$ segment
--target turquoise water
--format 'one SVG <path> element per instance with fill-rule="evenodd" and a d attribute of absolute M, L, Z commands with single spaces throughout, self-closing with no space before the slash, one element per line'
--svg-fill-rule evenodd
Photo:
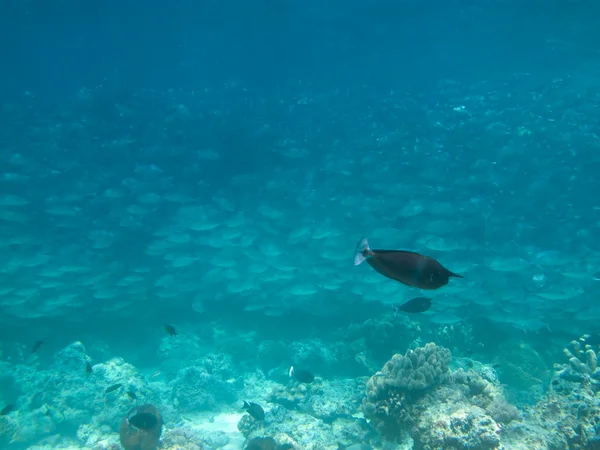
<path fill-rule="evenodd" d="M 598 447 L 598 307 L 595 300 L 600 276 L 598 181 L 600 138 L 597 5 L 586 1 L 514 2 L 367 2 L 333 3 L 261 2 L 252 5 L 233 2 L 107 3 L 85 7 L 67 1 L 53 7 L 33 1 L 9 6 L 0 17 L 2 70 L 0 104 L 0 447 L 8 449 L 153 448 L 182 449 L 593 449 Z M 458 276 L 440 284 L 422 258 L 408 267 L 377 267 L 377 250 L 408 250 L 430 257 Z M 367 263 L 354 265 L 355 248 L 363 236 L 375 252 Z M 263 421 L 246 412 L 243 401 L 255 403 L 265 412 Z M 429 298 L 418 306 L 400 306 L 417 297 Z"/>

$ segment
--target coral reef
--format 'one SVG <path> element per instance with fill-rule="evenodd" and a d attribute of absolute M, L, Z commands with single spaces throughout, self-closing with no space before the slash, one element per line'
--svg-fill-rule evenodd
<path fill-rule="evenodd" d="M 92 448 L 100 444 L 108 433 L 118 430 L 122 418 L 136 402 L 156 402 L 160 400 L 148 385 L 143 376 L 138 370 L 120 358 L 114 358 L 104 363 L 94 365 L 90 374 L 86 373 L 85 366 L 90 360 L 82 343 L 75 342 L 57 353 L 53 363 L 49 370 L 39 370 L 22 364 L 14 366 L 7 378 L 21 390 L 19 410 L 4 419 L 8 421 L 4 427 L 5 432 L 0 432 L 0 442 L 5 441 L 15 445 L 43 440 L 57 434 L 73 435 L 82 443 Z M 107 392 L 108 387 L 120 386 L 112 392 Z"/>
<path fill-rule="evenodd" d="M 450 351 L 430 343 L 404 355 L 394 355 L 388 363 L 366 383 L 366 396 L 363 400 L 363 409 L 372 426 L 387 440 L 401 442 L 412 438 L 416 449 L 428 450 L 438 448 L 459 449 L 482 448 L 499 448 L 501 424 L 520 419 L 518 411 L 504 400 L 497 381 L 489 372 L 460 369 L 450 372 Z"/>
<path fill-rule="evenodd" d="M 323 387 L 323 381 L 320 377 L 316 377 L 313 383 L 307 384 L 298 382 L 291 379 L 287 385 L 282 385 L 280 384 L 273 386 L 269 395 L 268 401 L 274 403 L 278 403 L 289 409 L 299 409 L 302 404 L 314 396 L 322 395 Z"/>
<path fill-rule="evenodd" d="M 597 445 L 600 426 L 600 407 L 597 402 L 598 372 L 595 357 L 599 348 L 584 337 L 565 348 L 566 362 L 557 365 L 546 397 L 521 412 L 506 401 L 496 368 L 465 358 L 451 358 L 450 350 L 432 343 L 393 356 L 371 377 L 357 378 L 316 377 L 311 384 L 288 378 L 282 363 L 273 378 L 287 381 L 280 384 L 259 371 L 236 373 L 230 356 L 222 353 L 195 355 L 193 364 L 175 371 L 170 356 L 164 356 L 169 377 L 149 379 L 119 357 L 93 365 L 91 373 L 85 369 L 90 359 L 83 344 L 76 342 L 56 353 L 53 363 L 46 369 L 19 364 L 2 363 L 3 399 L 18 391 L 16 409 L 0 417 L 0 446 L 4 449 L 72 449 L 115 450 L 119 448 L 119 424 L 123 447 L 139 450 L 157 448 L 157 433 L 146 443 L 133 439 L 141 429 L 128 427 L 132 414 L 149 403 L 155 404 L 164 415 L 165 427 L 159 447 L 168 450 L 213 450 L 235 448 L 260 448 L 318 450 L 332 450 L 359 443 L 366 448 L 412 448 L 416 450 L 450 449 L 589 450 Z M 316 346 L 299 343 L 287 350 L 306 364 L 320 364 L 324 371 L 340 352 L 339 342 L 317 351 Z M 265 410 L 264 420 L 257 420 L 241 410 L 241 400 L 258 402 Z M 265 355 L 283 352 L 282 347 L 271 342 L 264 345 Z M 522 353 L 527 363 L 536 359 L 528 347 Z M 266 356 L 263 364 L 268 368 L 270 356 Z"/>
<path fill-rule="evenodd" d="M 236 391 L 243 387 L 243 381 L 239 379 L 228 380 L 224 381 L 219 377 L 211 374 L 201 367 L 192 366 L 181 369 L 178 373 L 176 378 L 171 382 L 172 390 L 173 402 L 177 409 L 183 413 L 197 411 L 217 410 L 221 403 L 232 403 L 237 400 Z"/>
<path fill-rule="evenodd" d="M 502 376 L 503 382 L 511 387 L 507 392 L 508 398 L 513 402 L 519 404 L 534 404 L 543 396 L 543 384 L 549 380 L 550 375 L 547 363 L 532 346 L 521 340 L 509 340 L 500 344 L 497 349 L 497 355 L 494 361 L 497 365 Z"/>
<path fill-rule="evenodd" d="M 498 448 L 500 444 L 500 426 L 479 407 L 462 403 L 445 402 L 428 408 L 419 415 L 415 425 L 416 431 L 412 432 L 415 450 L 425 450 L 448 449 L 456 450 L 481 449 L 481 450 Z"/>
<path fill-rule="evenodd" d="M 547 448 L 555 449 L 586 450 L 597 448 L 600 426 L 600 406 L 597 399 L 598 383 L 598 369 L 596 365 L 596 354 L 598 346 L 587 344 L 587 336 L 582 336 L 579 340 L 571 342 L 563 351 L 567 362 L 555 364 L 555 373 L 551 380 L 546 398 L 539 401 L 528 413 L 528 422 L 540 430 L 540 434 L 545 435 Z"/>
<path fill-rule="evenodd" d="M 337 450 L 338 444 L 347 445 L 357 442 L 362 442 L 376 437 L 372 428 L 368 426 L 365 420 L 355 415 L 360 405 L 361 394 L 365 385 L 356 380 L 337 380 L 330 382 L 316 378 L 312 384 L 304 384 L 293 381 L 286 386 L 276 385 L 268 398 L 278 404 L 266 412 L 265 421 L 256 421 L 246 413 L 238 424 L 238 429 L 249 439 L 271 436 L 279 446 L 290 445 L 297 449 L 316 450 Z"/>
<path fill-rule="evenodd" d="M 367 395 L 370 400 L 385 398 L 391 389 L 413 391 L 426 389 L 441 381 L 443 376 L 448 372 L 448 366 L 451 358 L 449 350 L 438 347 L 433 343 L 428 343 L 423 347 L 407 351 L 405 355 L 396 354 L 384 365 L 383 369 L 372 377 L 367 384 Z"/>
<path fill-rule="evenodd" d="M 134 408 L 123 418 L 119 431 L 121 444 L 125 450 L 156 450 L 162 433 L 163 421 L 161 414 L 154 405 L 149 404 L 145 404 Z M 148 417 L 152 420 L 145 419 L 142 425 L 137 424 L 133 421 L 138 417 L 142 417 L 144 415 Z"/>
<path fill-rule="evenodd" d="M 337 418 L 329 423 L 322 421 L 312 415 L 293 410 L 288 410 L 282 406 L 275 406 L 268 415 L 264 425 L 260 424 L 248 425 L 248 419 L 242 419 L 240 426 L 248 440 L 271 435 L 278 445 L 290 445 L 295 449 L 318 450 L 338 450 L 338 443 L 349 445 L 354 442 L 369 440 L 372 431 L 366 422 L 346 417 Z"/>
<path fill-rule="evenodd" d="M 568 364 L 555 364 L 556 376 L 565 380 L 577 383 L 588 383 L 595 389 L 600 389 L 600 368 L 598 366 L 596 350 L 598 350 L 598 345 L 594 351 L 594 346 L 585 343 L 585 335 L 579 340 L 573 340 L 563 351 L 565 356 L 568 360 Z"/>

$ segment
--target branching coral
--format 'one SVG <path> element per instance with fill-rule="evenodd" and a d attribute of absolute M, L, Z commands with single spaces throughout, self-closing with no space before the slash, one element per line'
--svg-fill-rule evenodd
<path fill-rule="evenodd" d="M 578 340 L 573 340 L 563 351 L 565 356 L 568 360 L 568 364 L 554 364 L 557 377 L 567 381 L 579 383 L 589 382 L 596 388 L 600 387 L 600 368 L 598 367 L 597 354 L 593 346 L 587 343 L 588 336 L 583 336 Z"/>

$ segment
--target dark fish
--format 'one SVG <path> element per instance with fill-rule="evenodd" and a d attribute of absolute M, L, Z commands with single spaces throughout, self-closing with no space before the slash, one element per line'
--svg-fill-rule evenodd
<path fill-rule="evenodd" d="M 129 397 L 130 399 L 135 401 L 136 399 L 137 401 L 137 395 L 132 391 L 127 391 L 126 393 Z"/>
<path fill-rule="evenodd" d="M 302 369 L 298 370 L 291 366 L 289 372 L 289 377 L 293 377 L 300 382 L 303 383 L 309 384 L 313 382 L 315 378 L 313 374 L 306 370 Z"/>
<path fill-rule="evenodd" d="M 49 337 L 46 337 L 42 339 L 35 342 L 31 352 L 32 354 L 37 352 L 38 349 L 45 343 L 48 338 Z"/>
<path fill-rule="evenodd" d="M 88 375 L 92 374 L 93 370 L 91 363 L 88 361 L 87 363 L 86 361 L 85 371 L 86 369 L 86 374 Z"/>
<path fill-rule="evenodd" d="M 178 334 L 174 326 L 169 324 L 165 324 L 164 326 L 166 333 L 170 336 L 175 336 Z"/>
<path fill-rule="evenodd" d="M 281 449 L 277 445 L 276 441 L 271 437 L 255 437 L 249 441 L 244 450 L 277 450 Z"/>
<path fill-rule="evenodd" d="M 251 416 L 255 419 L 259 421 L 263 421 L 265 417 L 265 413 L 263 408 L 259 405 L 255 403 L 251 402 L 247 403 L 249 402 L 244 401 L 243 409 L 245 409 L 248 413 Z"/>
<path fill-rule="evenodd" d="M 398 306 L 393 307 L 395 312 L 418 313 L 424 312 L 430 309 L 432 303 L 431 299 L 424 297 L 416 297 Z"/>
<path fill-rule="evenodd" d="M 433 258 L 413 252 L 396 250 L 370 250 L 367 239 L 362 237 L 357 246 L 354 258 L 354 265 L 359 265 L 365 261 L 374 269 L 384 276 L 409 286 L 427 290 L 432 290 L 437 289 L 447 284 L 450 277 L 464 278 L 462 276 L 448 270 Z"/>
<path fill-rule="evenodd" d="M 7 404 L 0 412 L 0 416 L 3 416 L 8 414 L 11 412 L 16 408 L 14 404 Z"/>
<path fill-rule="evenodd" d="M 123 386 L 120 382 L 109 387 L 105 390 L 105 394 L 108 394 L 117 390 Z"/>
<path fill-rule="evenodd" d="M 364 444 L 354 444 L 346 447 L 341 444 L 338 444 L 338 450 L 373 450 L 373 449 L 370 445 Z"/>
<path fill-rule="evenodd" d="M 154 414 L 142 412 L 143 413 L 135 413 L 128 418 L 129 423 L 138 429 L 147 430 L 151 429 L 156 426 L 157 422 L 157 418 Z"/>

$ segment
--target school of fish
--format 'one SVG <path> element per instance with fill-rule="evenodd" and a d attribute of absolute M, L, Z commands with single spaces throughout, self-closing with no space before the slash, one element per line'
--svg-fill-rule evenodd
<path fill-rule="evenodd" d="M 350 302 L 378 302 L 396 306 L 425 294 L 433 300 L 418 317 L 439 325 L 480 322 L 521 332 L 586 333 L 600 320 L 600 306 L 596 300 L 600 271 L 600 207 L 597 201 L 600 135 L 590 118 L 600 99 L 598 91 L 585 98 L 577 95 L 576 80 L 556 79 L 541 84 L 528 80 L 527 74 L 515 74 L 514 88 L 487 82 L 466 86 L 449 80 L 440 82 L 435 91 L 385 91 L 364 87 L 341 91 L 316 93 L 299 83 L 291 83 L 275 98 L 266 98 L 236 82 L 200 92 L 137 92 L 125 98 L 99 88 L 82 90 L 58 109 L 32 114 L 34 98 L 3 107 L 0 116 L 0 324 L 46 317 L 81 321 L 138 316 L 140 311 L 183 308 L 199 316 L 216 305 L 237 304 L 234 313 L 252 312 L 274 317 L 298 313 L 340 317 Z M 361 235 L 369 238 L 359 244 L 352 264 L 354 247 Z M 401 252 L 370 250 L 370 242 L 378 247 Z"/>

